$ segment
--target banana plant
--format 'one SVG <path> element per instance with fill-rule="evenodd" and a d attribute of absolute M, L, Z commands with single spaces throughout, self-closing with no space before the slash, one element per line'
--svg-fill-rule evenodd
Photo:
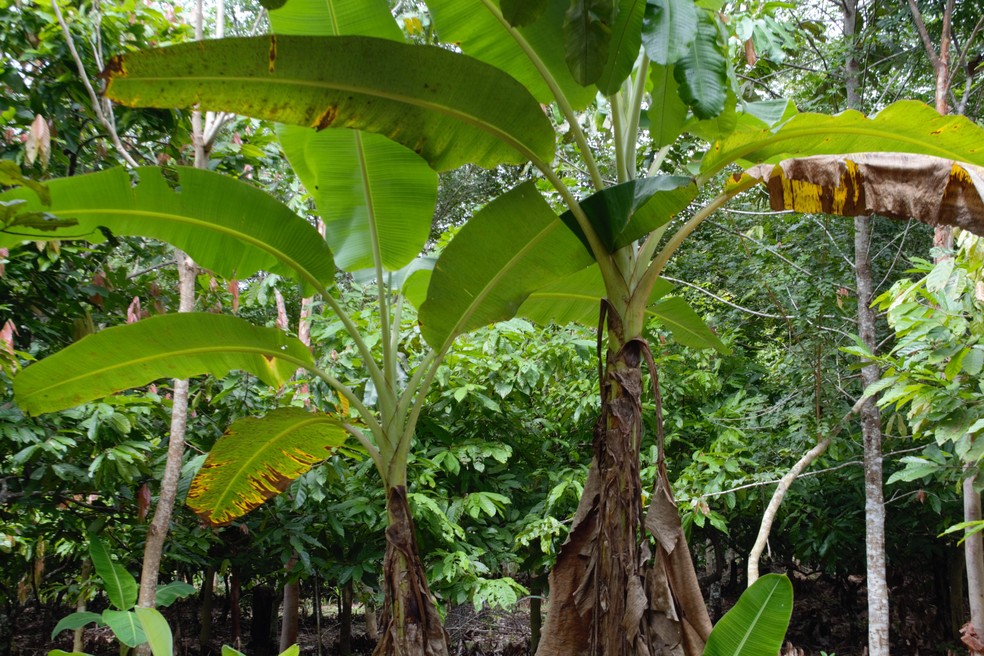
<path fill-rule="evenodd" d="M 714 211 L 770 176 L 751 172 L 724 177 L 725 170 L 807 156 L 880 151 L 935 155 L 953 161 L 981 165 L 981 129 L 961 117 L 942 117 L 920 103 L 900 102 L 869 118 L 852 111 L 836 116 L 801 114 L 788 102 L 752 103 L 739 97 L 727 54 L 725 24 L 717 13 L 692 0 L 539 0 L 529 3 L 488 0 L 428 0 L 436 32 L 456 50 L 405 43 L 383 2 L 291 0 L 270 15 L 276 35 L 155 49 L 114 58 L 104 73 L 110 98 L 131 106 L 199 106 L 280 121 L 286 154 L 327 215 L 338 206 L 328 231 L 354 248 L 340 260 L 353 269 L 371 263 L 378 283 L 384 345 L 399 343 L 394 315 L 402 297 L 388 284 L 419 248 L 422 231 L 399 232 L 383 217 L 379 194 L 385 189 L 425 189 L 423 165 L 440 172 L 470 161 L 483 166 L 529 162 L 538 177 L 493 200 L 460 231 L 431 271 L 410 275 L 403 292 L 420 305 L 420 333 L 434 349 L 402 389 L 393 348 L 378 364 L 365 357 L 370 376 L 380 393 L 378 415 L 356 405 L 375 441 L 372 452 L 387 490 L 391 525 L 385 575 L 388 625 L 378 653 L 444 653 L 443 638 L 426 591 L 405 499 L 405 461 L 419 408 L 438 363 L 457 335 L 484 324 L 521 314 L 541 321 L 598 318 L 607 335 L 601 378 L 602 403 L 589 479 L 570 535 L 551 577 L 552 604 L 538 654 L 641 653 L 678 645 L 688 654 L 698 654 L 711 632 L 663 463 L 650 506 L 644 513 L 638 471 L 641 434 L 642 363 L 651 359 L 643 332 L 647 318 L 654 314 L 693 339 L 715 346 L 713 336 L 668 293 L 659 275 L 682 242 Z M 555 160 L 557 129 L 540 107 L 547 104 L 565 126 L 592 193 L 577 192 L 563 160 Z M 695 168 L 673 171 L 666 154 L 685 132 L 710 144 Z M 608 116 L 609 153 L 595 151 L 587 136 L 585 110 L 597 102 Z M 717 191 L 709 203 L 691 208 L 700 190 Z M 788 184 L 788 195 L 811 193 L 811 187 Z M 638 156 L 640 143 L 653 151 L 652 162 Z"/>

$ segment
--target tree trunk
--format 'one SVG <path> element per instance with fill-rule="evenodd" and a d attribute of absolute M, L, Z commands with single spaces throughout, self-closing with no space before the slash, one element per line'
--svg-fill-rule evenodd
<path fill-rule="evenodd" d="M 367 636 L 373 641 L 375 642 L 379 640 L 379 629 L 376 608 L 371 600 L 364 601 L 364 612 Z"/>
<path fill-rule="evenodd" d="M 201 653 L 205 654 L 210 652 L 209 642 L 211 637 L 212 613 L 213 608 L 215 569 L 213 566 L 208 566 L 205 570 L 200 598 L 200 602 L 199 619 L 200 623 L 199 638 L 199 648 Z"/>
<path fill-rule="evenodd" d="M 890 623 L 885 551 L 885 516 L 882 468 L 882 438 L 880 413 L 873 398 L 868 398 L 860 409 L 864 449 L 865 511 L 868 620 L 868 656 L 888 656 Z M 858 293 L 858 329 L 860 340 L 873 354 L 876 350 L 875 314 L 870 306 L 873 296 L 873 288 L 870 253 L 871 218 L 867 216 L 855 217 L 855 274 Z M 858 6 L 858 0 L 845 0 L 842 5 L 844 9 L 844 33 L 849 52 L 845 67 L 845 80 L 848 108 L 862 110 L 862 100 L 859 94 L 859 65 L 855 56 Z M 878 365 L 868 363 L 862 369 L 862 383 L 865 388 L 880 378 Z"/>
<path fill-rule="evenodd" d="M 889 637 L 890 623 L 885 551 L 885 513 L 883 487 L 882 438 L 880 413 L 873 397 L 866 400 L 860 410 L 864 449 L 865 516 L 866 537 L 869 656 L 887 656 L 889 652 Z M 868 247 L 870 242 L 870 217 L 856 217 L 855 222 L 855 249 L 856 281 L 858 292 L 858 323 L 860 340 L 872 352 L 876 351 L 875 314 L 870 305 L 873 295 L 873 289 L 870 256 Z M 861 371 L 862 384 L 866 388 L 880 378 L 879 367 L 874 364 L 866 364 Z"/>
<path fill-rule="evenodd" d="M 267 586 L 257 586 L 253 588 L 252 599 L 252 614 L 250 635 L 251 639 L 250 645 L 254 656 L 274 656 L 274 642 L 272 636 L 272 630 L 276 606 L 274 602 L 274 590 Z"/>
<path fill-rule="evenodd" d="M 283 603 L 282 620 L 279 644 L 279 649 L 281 653 L 297 642 L 299 618 L 300 584 L 298 580 L 288 581 L 284 583 L 283 594 Z M 289 577 L 298 557 L 295 553 L 288 562 L 286 569 Z"/>
<path fill-rule="evenodd" d="M 340 601 L 339 626 L 339 639 L 338 650 L 339 656 L 350 656 L 351 652 L 352 620 L 353 596 L 353 584 L 350 579 L 342 588 Z"/>
<path fill-rule="evenodd" d="M 965 535 L 964 546 L 966 562 L 967 584 L 972 628 L 979 641 L 984 642 L 984 535 L 978 532 L 972 535 Z M 981 504 L 981 495 L 974 488 L 976 473 L 965 477 L 963 484 L 964 522 L 980 522 L 982 517 Z M 971 654 L 979 654 L 983 651 L 971 648 Z M 976 468 L 976 464 L 969 464 L 965 467 L 969 470 Z"/>
<path fill-rule="evenodd" d="M 640 339 L 625 340 L 622 318 L 613 310 L 608 312 L 609 349 L 601 388 L 602 410 L 594 432 L 594 457 L 569 537 L 561 549 L 549 583 L 549 610 L 537 656 L 660 654 L 701 654 L 711 627 L 661 457 L 657 482 L 647 514 L 643 515 L 639 474 L 640 462 L 642 380 L 640 362 L 649 347 Z M 646 529 L 657 539 L 656 554 L 651 553 Z"/>
<path fill-rule="evenodd" d="M 531 630 L 530 647 L 529 654 L 535 654 L 541 638 L 542 618 L 542 608 L 543 582 L 542 575 L 538 575 L 534 577 L 530 587 L 531 592 L 530 605 L 530 624 Z"/>
<path fill-rule="evenodd" d="M 233 645 L 237 650 L 241 648 L 242 640 L 242 635 L 241 620 L 242 616 L 241 609 L 241 581 L 237 571 L 232 571 L 231 580 L 229 589 L 230 607 L 231 638 Z"/>
<path fill-rule="evenodd" d="M 388 525 L 386 531 L 387 543 L 383 567 L 385 601 L 382 618 L 382 634 L 373 656 L 448 656 L 448 641 L 428 586 L 424 569 L 420 559 L 405 486 L 396 484 L 387 490 Z"/>

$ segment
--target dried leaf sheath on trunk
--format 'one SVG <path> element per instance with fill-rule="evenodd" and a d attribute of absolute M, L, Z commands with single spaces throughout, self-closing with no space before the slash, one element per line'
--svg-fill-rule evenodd
<path fill-rule="evenodd" d="M 383 567 L 385 600 L 381 625 L 383 629 L 373 656 L 448 656 L 447 638 L 428 586 L 424 569 L 419 557 L 413 520 L 408 503 L 406 486 L 391 486 L 387 493 L 387 510 L 389 522 L 386 531 L 386 550 Z"/>
<path fill-rule="evenodd" d="M 700 654 L 710 627 L 663 466 L 648 513 L 643 513 L 639 474 L 642 425 L 641 405 L 642 389 L 641 362 L 644 356 L 655 374 L 647 344 L 642 339 L 625 340 L 622 320 L 610 308 L 607 313 L 609 348 L 601 381 L 602 406 L 594 437 L 594 456 L 585 489 L 567 542 L 563 545 L 550 579 L 550 606 L 538 656 L 661 654 Z M 658 540 L 653 554 L 644 531 L 648 528 Z"/>

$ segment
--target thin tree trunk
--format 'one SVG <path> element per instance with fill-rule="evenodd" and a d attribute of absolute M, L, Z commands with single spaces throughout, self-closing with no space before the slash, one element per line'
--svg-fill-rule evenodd
<path fill-rule="evenodd" d="M 276 614 L 276 605 L 274 599 L 274 589 L 265 585 L 253 587 L 252 594 L 252 615 L 250 627 L 250 646 L 254 656 L 273 656 L 274 652 L 273 627 Z"/>
<path fill-rule="evenodd" d="M 430 592 L 416 542 L 415 530 L 404 485 L 393 485 L 387 491 L 387 503 L 388 525 L 386 531 L 386 549 L 383 566 L 384 588 L 384 603 L 382 619 L 382 633 L 373 656 L 448 656 L 448 640 Z"/>
<path fill-rule="evenodd" d="M 317 655 L 321 656 L 322 652 L 322 601 L 320 585 L 320 578 L 316 571 L 314 577 L 314 595 L 313 606 L 317 639 L 316 645 Z"/>
<path fill-rule="evenodd" d="M 76 612 L 85 612 L 87 605 L 87 600 L 88 592 L 85 585 L 91 574 L 92 566 L 92 562 L 89 558 L 83 561 L 81 572 L 81 580 L 82 584 L 76 606 Z M 84 644 L 83 638 L 84 636 L 84 626 L 74 630 L 73 635 L 73 652 L 83 652 Z"/>
<path fill-rule="evenodd" d="M 609 347 L 601 386 L 602 408 L 594 433 L 594 457 L 568 539 L 563 545 L 549 580 L 549 608 L 537 656 L 616 655 L 674 653 L 700 655 L 711 628 L 661 456 L 658 479 L 648 511 L 643 515 L 640 478 L 641 402 L 642 392 L 641 361 L 649 347 L 640 339 L 626 340 L 622 318 L 613 309 L 607 312 Z M 646 529 L 657 538 L 656 554 L 650 552 Z"/>
<path fill-rule="evenodd" d="M 780 481 L 764 513 L 755 542 L 748 556 L 747 577 L 747 583 L 750 587 L 759 577 L 759 562 L 766 545 L 771 528 L 778 510 L 786 493 L 796 478 L 820 456 L 824 453 L 831 443 L 832 438 L 828 437 L 822 440 L 805 454 Z"/>
<path fill-rule="evenodd" d="M 299 580 L 288 580 L 284 583 L 283 594 L 283 607 L 279 646 L 281 653 L 297 642 L 299 619 L 300 587 Z M 287 576 L 290 577 L 297 560 L 297 553 L 291 556 L 286 566 Z"/>
<path fill-rule="evenodd" d="M 868 618 L 868 656 L 888 656 L 890 623 L 885 551 L 885 511 L 883 490 L 881 417 L 874 398 L 868 398 L 860 408 L 864 455 L 867 596 Z M 855 217 L 855 274 L 858 293 L 857 301 L 858 329 L 860 340 L 873 354 L 876 350 L 875 314 L 870 306 L 873 296 L 873 288 L 870 253 L 871 218 L 867 216 Z M 859 93 L 859 65 L 855 56 L 858 6 L 857 0 L 844 0 L 844 32 L 849 52 L 845 67 L 845 80 L 848 108 L 862 110 L 862 100 Z M 870 363 L 862 368 L 861 380 L 865 389 L 880 378 L 878 365 Z"/>
<path fill-rule="evenodd" d="M 371 600 L 364 601 L 364 611 L 367 636 L 374 642 L 379 640 L 379 628 L 376 608 Z"/>
<path fill-rule="evenodd" d="M 241 607 L 241 581 L 238 572 L 234 571 L 232 572 L 229 589 L 230 607 L 231 638 L 233 645 L 237 650 L 241 649 L 242 643 L 242 629 L 241 620 L 242 616 Z"/>
<path fill-rule="evenodd" d="M 530 605 L 530 624 L 531 630 L 530 647 L 529 654 L 535 654 L 541 638 L 542 620 L 542 597 L 544 590 L 542 574 L 533 578 L 530 588 L 531 592 Z"/>
<path fill-rule="evenodd" d="M 200 622 L 199 639 L 199 650 L 204 654 L 210 651 L 208 644 L 211 638 L 212 617 L 214 594 L 215 567 L 210 565 L 206 569 L 203 578 L 203 583 L 200 598 L 200 603 L 199 618 Z"/>
<path fill-rule="evenodd" d="M 964 546 L 972 629 L 978 640 L 977 645 L 984 641 L 984 535 L 979 532 L 972 535 L 965 535 Z M 965 477 L 963 484 L 964 522 L 980 522 L 982 517 L 981 496 L 974 488 L 976 473 Z M 971 648 L 971 653 L 976 656 L 984 651 Z M 976 469 L 976 464 L 967 464 L 966 470 Z"/>
<path fill-rule="evenodd" d="M 339 616 L 339 641 L 338 650 L 339 656 L 350 656 L 351 652 L 352 622 L 353 592 L 353 584 L 350 579 L 342 588 L 341 595 L 341 610 Z"/>
<path fill-rule="evenodd" d="M 860 410 L 864 447 L 865 508 L 869 642 L 869 656 L 886 656 L 889 652 L 889 603 L 886 573 L 885 542 L 885 511 L 883 489 L 882 438 L 880 413 L 873 397 L 865 401 Z M 855 245 L 856 283 L 858 291 L 858 314 L 859 336 L 863 344 L 874 354 L 877 347 L 875 331 L 875 314 L 870 305 L 873 295 L 873 289 L 869 250 L 871 217 L 856 217 L 855 222 Z M 861 377 L 865 389 L 881 377 L 876 364 L 867 364 L 862 368 Z"/>

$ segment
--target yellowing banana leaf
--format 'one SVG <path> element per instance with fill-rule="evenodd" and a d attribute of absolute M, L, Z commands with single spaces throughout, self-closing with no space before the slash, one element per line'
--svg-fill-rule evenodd
<path fill-rule="evenodd" d="M 109 234 L 143 236 L 162 240 L 186 251 L 200 264 L 222 276 L 244 278 L 263 270 L 299 278 L 309 289 L 332 284 L 335 271 L 330 250 L 313 227 L 267 193 L 224 175 L 187 167 L 164 170 L 156 167 L 141 167 L 129 172 L 119 167 L 97 173 L 53 180 L 46 183 L 50 193 L 50 205 L 45 207 L 34 193 L 26 189 L 16 189 L 0 194 L 0 202 L 24 201 L 18 205 L 18 212 L 45 212 L 60 218 L 73 220 L 74 224 L 52 230 L 36 228 L 19 227 L 0 232 L 0 247 L 9 247 L 27 240 L 78 239 L 101 243 Z"/>
<path fill-rule="evenodd" d="M 247 370 L 271 386 L 283 385 L 299 367 L 314 366 L 310 350 L 297 340 L 277 329 L 258 327 L 233 316 L 204 313 L 163 315 L 100 331 L 22 370 L 14 379 L 13 386 L 18 405 L 32 415 L 64 409 L 120 391 L 145 385 L 162 378 L 185 378 L 208 373 L 221 377 L 233 369 Z"/>
<path fill-rule="evenodd" d="M 437 170 L 451 169 L 470 161 L 488 168 L 504 163 L 522 163 L 532 155 L 549 162 L 554 152 L 554 129 L 536 101 L 523 86 L 498 69 L 467 56 L 436 47 L 417 46 L 364 36 L 315 37 L 278 35 L 247 38 L 232 38 L 184 44 L 113 57 L 103 75 L 107 80 L 107 97 L 129 106 L 185 107 L 198 103 L 202 109 L 221 110 L 319 129 L 346 127 L 380 133 L 420 154 Z"/>
<path fill-rule="evenodd" d="M 438 349 L 448 340 L 471 329 L 513 317 L 530 293 L 545 285 L 590 265 L 593 259 L 574 235 L 559 219 L 530 181 L 498 197 L 473 216 L 444 250 L 436 264 L 428 287 L 427 298 L 420 308 L 419 316 L 422 334 L 430 345 Z"/>
<path fill-rule="evenodd" d="M 884 109 L 870 119 L 856 111 L 847 111 L 835 116 L 807 113 L 797 114 L 775 127 L 763 127 L 759 121 L 741 122 L 734 132 L 712 146 L 701 161 L 701 175 L 706 179 L 730 164 L 737 163 L 747 167 L 759 163 L 774 163 L 784 159 L 827 154 L 841 154 L 865 152 L 899 152 L 929 155 L 984 166 L 984 130 L 965 117 L 953 115 L 942 116 L 931 107 L 915 101 L 900 101 Z"/>
<path fill-rule="evenodd" d="M 191 483 L 187 503 L 200 517 L 214 526 L 224 525 L 245 514 L 283 491 L 295 480 L 345 442 L 347 434 L 342 422 L 333 417 L 296 408 L 282 408 L 272 411 L 262 418 L 246 418 L 233 423 L 215 444 L 202 467 Z"/>
<path fill-rule="evenodd" d="M 850 155 L 827 155 L 785 160 L 776 165 L 762 165 L 754 167 L 745 173 L 763 181 L 768 188 L 772 207 L 777 210 L 787 209 L 807 213 L 822 213 L 850 216 L 877 214 L 901 220 L 915 219 L 933 226 L 940 225 L 957 226 L 984 237 L 984 167 L 931 156 L 899 153 L 859 153 Z"/>

